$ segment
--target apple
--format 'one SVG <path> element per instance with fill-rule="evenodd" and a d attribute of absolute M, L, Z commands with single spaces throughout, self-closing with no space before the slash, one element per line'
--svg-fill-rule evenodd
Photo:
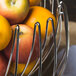
<path fill-rule="evenodd" d="M 31 27 L 27 26 L 24 24 L 19 24 L 20 28 L 19 37 L 19 61 L 18 59 L 19 63 L 21 63 L 26 64 L 30 53 L 32 47 L 33 35 L 33 29 Z M 35 42 L 33 54 L 31 58 L 31 59 L 30 63 L 31 62 L 35 60 L 39 57 L 39 38 L 36 32 Z M 6 47 L 4 52 L 7 57 L 9 58 L 10 56 L 11 51 L 13 42 L 13 36 L 8 46 Z M 12 62 L 15 62 L 16 56 L 16 48 L 17 38 L 16 38 L 14 51 L 12 59 Z M 16 25 L 12 25 L 14 26 L 11 26 L 13 30 L 13 34 L 14 32 Z"/>
<path fill-rule="evenodd" d="M 10 25 L 8 21 L 7 22 L 7 18 L 6 20 L 3 16 L 0 15 L 0 51 L 1 51 L 5 48 L 6 48 L 10 41 L 12 36 L 12 30 Z"/>
<path fill-rule="evenodd" d="M 21 23 L 26 17 L 29 11 L 29 1 L 27 0 L 0 0 L 0 15 L 5 16 L 3 17 L 7 18 L 10 23 L 10 24 L 14 24 Z"/>
<path fill-rule="evenodd" d="M 6 58 L 2 52 L 0 52 L 0 76 L 4 76 L 5 74 L 8 63 L 8 59 L 6 59 Z"/>

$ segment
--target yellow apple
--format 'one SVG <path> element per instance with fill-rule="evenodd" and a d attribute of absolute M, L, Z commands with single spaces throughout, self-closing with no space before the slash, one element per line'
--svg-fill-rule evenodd
<path fill-rule="evenodd" d="M 28 0 L 0 0 L 0 15 L 1 15 L 8 19 L 11 24 L 15 24 L 20 23 L 25 19 L 29 11 L 29 4 Z"/>
<path fill-rule="evenodd" d="M 1 51 L 5 48 L 6 48 L 10 41 L 12 36 L 12 29 L 8 21 L 7 22 L 7 18 L 6 20 L 3 16 L 0 15 L 0 51 Z"/>

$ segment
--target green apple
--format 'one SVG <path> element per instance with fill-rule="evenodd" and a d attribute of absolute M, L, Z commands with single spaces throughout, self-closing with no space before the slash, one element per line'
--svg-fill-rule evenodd
<path fill-rule="evenodd" d="M 25 19 L 29 11 L 29 1 L 27 0 L 0 0 L 0 15 L 1 15 L 8 19 L 8 20 L 11 24 L 15 24 L 20 23 Z"/>

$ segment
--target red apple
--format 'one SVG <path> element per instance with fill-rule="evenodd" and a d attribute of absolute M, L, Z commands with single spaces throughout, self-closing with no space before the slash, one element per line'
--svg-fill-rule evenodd
<path fill-rule="evenodd" d="M 1 15 L 8 19 L 11 24 L 16 24 L 22 22 L 26 17 L 29 11 L 29 4 L 28 0 L 0 0 L 0 15 Z"/>
<path fill-rule="evenodd" d="M 5 74 L 8 63 L 8 61 L 4 55 L 3 57 L 3 53 L 0 52 L 0 76 L 4 76 Z"/>
<path fill-rule="evenodd" d="M 33 35 L 33 29 L 28 26 L 21 24 L 19 24 L 20 28 L 20 32 L 18 33 L 20 33 L 19 38 L 19 63 L 23 63 L 24 64 L 25 63 L 26 65 L 30 52 L 32 47 Z M 33 56 L 32 54 L 31 61 L 31 62 L 35 60 L 39 57 L 39 38 L 37 34 L 36 35 L 35 42 Z M 9 59 L 10 55 L 11 52 L 13 39 L 12 39 L 9 45 L 6 47 L 4 52 L 7 57 L 8 57 Z M 15 45 L 14 52 L 13 56 L 12 61 L 15 62 L 16 56 L 16 45 L 17 41 L 16 41 L 15 40 Z M 14 32 L 16 25 L 13 25 L 12 28 Z M 12 36 L 12 38 L 13 38 L 13 37 Z M 16 39 L 17 40 L 17 37 Z"/>

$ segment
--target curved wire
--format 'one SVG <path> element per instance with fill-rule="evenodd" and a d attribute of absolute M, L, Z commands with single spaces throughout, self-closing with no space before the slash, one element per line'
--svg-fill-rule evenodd
<path fill-rule="evenodd" d="M 52 18 L 48 18 L 46 25 L 46 29 L 45 36 L 43 44 L 42 52 L 43 54 L 46 44 L 47 37 L 48 27 L 49 22 L 51 19 L 54 20 Z M 36 64 L 32 70 L 29 74 L 28 76 L 31 75 L 31 74 L 36 67 L 39 63 L 40 59 L 39 58 Z M 53 43 L 51 47 L 50 48 L 49 54 L 50 53 L 53 47 Z M 46 56 L 43 62 L 44 62 L 47 57 L 48 56 Z M 54 26 L 54 25 L 53 24 L 53 26 Z"/>
<path fill-rule="evenodd" d="M 34 30 L 33 39 L 31 51 L 26 65 L 21 75 L 22 76 L 23 76 L 24 72 L 25 72 L 28 65 L 30 61 L 33 51 L 35 41 L 36 29 L 37 25 L 38 26 L 39 34 L 39 39 L 40 51 L 40 76 L 41 76 L 42 68 L 42 62 L 41 64 L 42 59 L 42 55 L 41 50 L 42 50 L 41 43 L 41 32 L 40 23 L 38 21 L 35 25 Z"/>
<path fill-rule="evenodd" d="M 57 67 L 57 48 L 56 48 L 56 33 L 55 33 L 55 29 L 54 29 L 54 22 L 53 22 L 53 19 L 51 18 L 48 19 L 48 21 L 47 20 L 46 33 L 45 33 L 45 40 L 44 40 L 43 48 L 41 47 L 41 30 L 40 30 L 41 28 L 40 28 L 40 24 L 38 22 L 35 24 L 35 27 L 34 27 L 34 35 L 33 36 L 32 48 L 31 48 L 31 51 L 27 63 L 22 73 L 21 76 L 23 76 L 24 73 L 30 61 L 30 58 L 31 58 L 33 52 L 34 44 L 35 43 L 36 27 L 38 25 L 38 29 L 39 29 L 39 45 L 40 45 L 40 59 L 39 59 L 37 64 L 39 63 L 40 60 L 40 69 L 39 69 L 39 76 L 42 76 L 42 52 L 44 51 L 44 48 L 46 44 L 46 39 L 47 39 L 47 28 L 48 28 L 48 23 L 50 21 L 52 22 L 52 29 L 53 29 L 54 46 L 55 48 L 54 48 L 54 56 L 56 56 L 54 57 L 54 69 L 53 69 L 53 76 L 55 76 L 55 73 L 56 73 L 56 67 Z M 69 53 L 69 32 L 68 31 L 70 30 L 68 29 L 68 14 L 67 14 L 67 9 L 65 5 L 62 1 L 60 3 L 58 7 L 63 9 L 63 12 L 60 13 L 63 14 L 64 17 L 65 29 L 66 32 L 65 33 L 66 33 L 66 59 L 65 59 L 65 63 L 64 66 L 66 65 L 66 62 L 68 57 L 68 53 Z M 14 51 L 14 45 L 15 45 L 15 37 L 16 37 L 16 32 L 17 32 L 16 67 L 15 67 L 15 76 L 17 76 L 17 65 L 18 65 L 18 50 L 19 50 L 18 48 L 19 48 L 19 29 L 16 28 L 15 30 L 15 34 L 14 34 L 14 43 L 13 43 L 13 48 L 12 47 L 11 54 L 10 54 L 10 59 L 9 59 L 8 66 L 7 66 L 7 70 L 6 70 L 5 76 L 7 76 L 11 62 L 12 59 L 13 51 Z M 19 27 L 18 27 L 19 28 Z M 17 31 L 18 31 L 18 32 Z M 64 69 L 63 70 L 64 70 Z"/>
<path fill-rule="evenodd" d="M 64 12 L 63 16 L 64 16 L 65 29 L 66 37 L 66 48 L 67 58 L 68 56 L 70 44 L 69 41 L 70 43 L 69 34 L 69 28 L 68 24 L 69 26 L 68 21 L 69 21 L 68 16 L 67 8 L 65 4 L 63 4 L 65 3 L 61 1 L 60 4 L 61 5 Z"/>
<path fill-rule="evenodd" d="M 55 75 L 57 64 L 57 55 L 56 42 L 56 33 L 54 27 L 54 22 L 52 18 L 49 18 L 48 21 L 50 20 L 52 23 L 53 35 L 54 47 L 54 65 L 53 72 L 53 76 Z"/>
<path fill-rule="evenodd" d="M 16 50 L 16 61 L 15 72 L 15 76 L 17 76 L 17 71 L 18 65 L 18 61 L 19 49 L 19 33 L 20 29 L 18 23 L 16 29 L 17 27 L 17 42 L 16 47 L 17 45 Z"/>
<path fill-rule="evenodd" d="M 14 39 L 12 49 L 10 55 L 10 56 L 8 64 L 5 75 L 6 76 L 8 75 L 8 73 L 11 63 L 14 50 L 15 44 L 15 40 L 16 36 L 17 28 L 15 28 Z"/>
<path fill-rule="evenodd" d="M 64 20 L 65 28 L 66 41 L 66 45 L 65 56 L 65 60 L 61 70 L 59 74 L 59 76 L 62 75 L 65 69 L 66 65 L 69 52 L 70 43 L 69 42 L 69 29 L 68 24 L 69 26 L 68 22 L 69 20 L 68 19 L 68 15 L 66 5 L 65 6 L 64 2 L 60 1 L 60 3 L 58 7 L 60 8 L 58 9 L 62 8 Z"/>

